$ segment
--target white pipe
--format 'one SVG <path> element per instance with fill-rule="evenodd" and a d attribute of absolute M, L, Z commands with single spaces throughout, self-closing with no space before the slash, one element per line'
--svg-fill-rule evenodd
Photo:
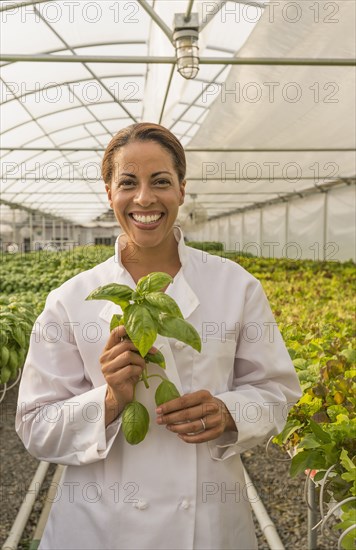
<path fill-rule="evenodd" d="M 269 516 L 267 511 L 262 502 L 255 488 L 249 475 L 244 466 L 244 472 L 247 490 L 247 494 L 254 513 L 257 519 L 269 546 L 273 550 L 286 550 L 279 536 L 274 523 Z"/>
<path fill-rule="evenodd" d="M 53 476 L 46 498 L 44 502 L 43 508 L 34 533 L 33 537 L 33 541 L 39 542 L 41 540 L 48 518 L 52 505 L 56 498 L 57 494 L 58 487 L 65 467 L 64 465 L 58 465 Z"/>
<path fill-rule="evenodd" d="M 43 482 L 46 476 L 50 463 L 41 461 L 32 480 L 24 500 L 13 524 L 8 537 L 2 547 L 2 550 L 16 550 L 22 534 L 24 530 L 36 499 L 40 491 Z M 254 513 L 258 521 L 262 531 L 271 549 L 276 550 L 286 550 L 278 534 L 274 524 L 267 512 L 255 488 L 249 475 L 244 466 L 244 472 L 247 490 L 247 494 Z"/>
<path fill-rule="evenodd" d="M 3 546 L 2 545 L 2 550 L 15 550 L 17 547 L 30 515 L 35 502 L 47 473 L 50 463 L 48 462 L 41 461 L 37 469 L 24 499 L 14 522 L 11 528 L 10 533 Z"/>

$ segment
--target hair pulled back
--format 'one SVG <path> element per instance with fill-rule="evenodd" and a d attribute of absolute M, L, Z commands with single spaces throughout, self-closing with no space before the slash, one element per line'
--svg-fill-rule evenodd
<path fill-rule="evenodd" d="M 186 169 L 186 162 L 184 150 L 179 140 L 167 129 L 159 124 L 144 122 L 133 124 L 121 130 L 112 138 L 107 147 L 104 154 L 101 171 L 104 182 L 109 186 L 111 185 L 114 169 L 114 161 L 115 153 L 122 147 L 132 142 L 139 141 L 143 142 L 150 141 L 155 141 L 168 151 L 171 155 L 180 184 L 185 179 Z"/>

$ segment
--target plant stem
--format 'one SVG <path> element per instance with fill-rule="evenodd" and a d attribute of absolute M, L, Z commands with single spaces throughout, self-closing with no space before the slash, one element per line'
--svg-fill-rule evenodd
<path fill-rule="evenodd" d="M 147 367 L 145 367 L 142 372 L 142 379 L 144 383 L 146 388 L 148 389 L 149 388 L 147 372 Z"/>

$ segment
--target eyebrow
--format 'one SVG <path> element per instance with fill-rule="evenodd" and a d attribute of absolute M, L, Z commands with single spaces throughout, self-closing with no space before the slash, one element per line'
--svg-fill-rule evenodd
<path fill-rule="evenodd" d="M 160 172 L 156 172 L 152 174 L 151 173 L 151 177 L 154 177 L 161 174 L 166 174 L 173 175 L 168 171 L 158 171 Z M 135 174 L 123 172 L 120 176 L 128 176 L 134 178 L 136 178 L 136 176 Z"/>

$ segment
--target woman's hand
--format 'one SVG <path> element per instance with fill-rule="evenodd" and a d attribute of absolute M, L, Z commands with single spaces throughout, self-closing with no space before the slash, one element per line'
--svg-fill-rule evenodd
<path fill-rule="evenodd" d="M 103 374 L 108 386 L 105 402 L 105 422 L 106 426 L 116 418 L 120 414 L 127 404 L 133 400 L 134 394 L 134 388 L 140 377 L 146 365 L 144 360 L 138 352 L 131 340 L 125 337 L 127 334 L 124 326 L 120 326 L 112 330 L 109 337 L 100 359 Z"/>
<path fill-rule="evenodd" d="M 156 410 L 158 415 L 157 420 L 158 424 L 166 425 L 166 428 L 188 443 L 201 443 L 216 439 L 224 432 L 229 430 L 233 431 L 237 431 L 236 424 L 224 403 L 206 390 L 201 390 L 188 394 L 167 402 L 159 406 Z"/>

